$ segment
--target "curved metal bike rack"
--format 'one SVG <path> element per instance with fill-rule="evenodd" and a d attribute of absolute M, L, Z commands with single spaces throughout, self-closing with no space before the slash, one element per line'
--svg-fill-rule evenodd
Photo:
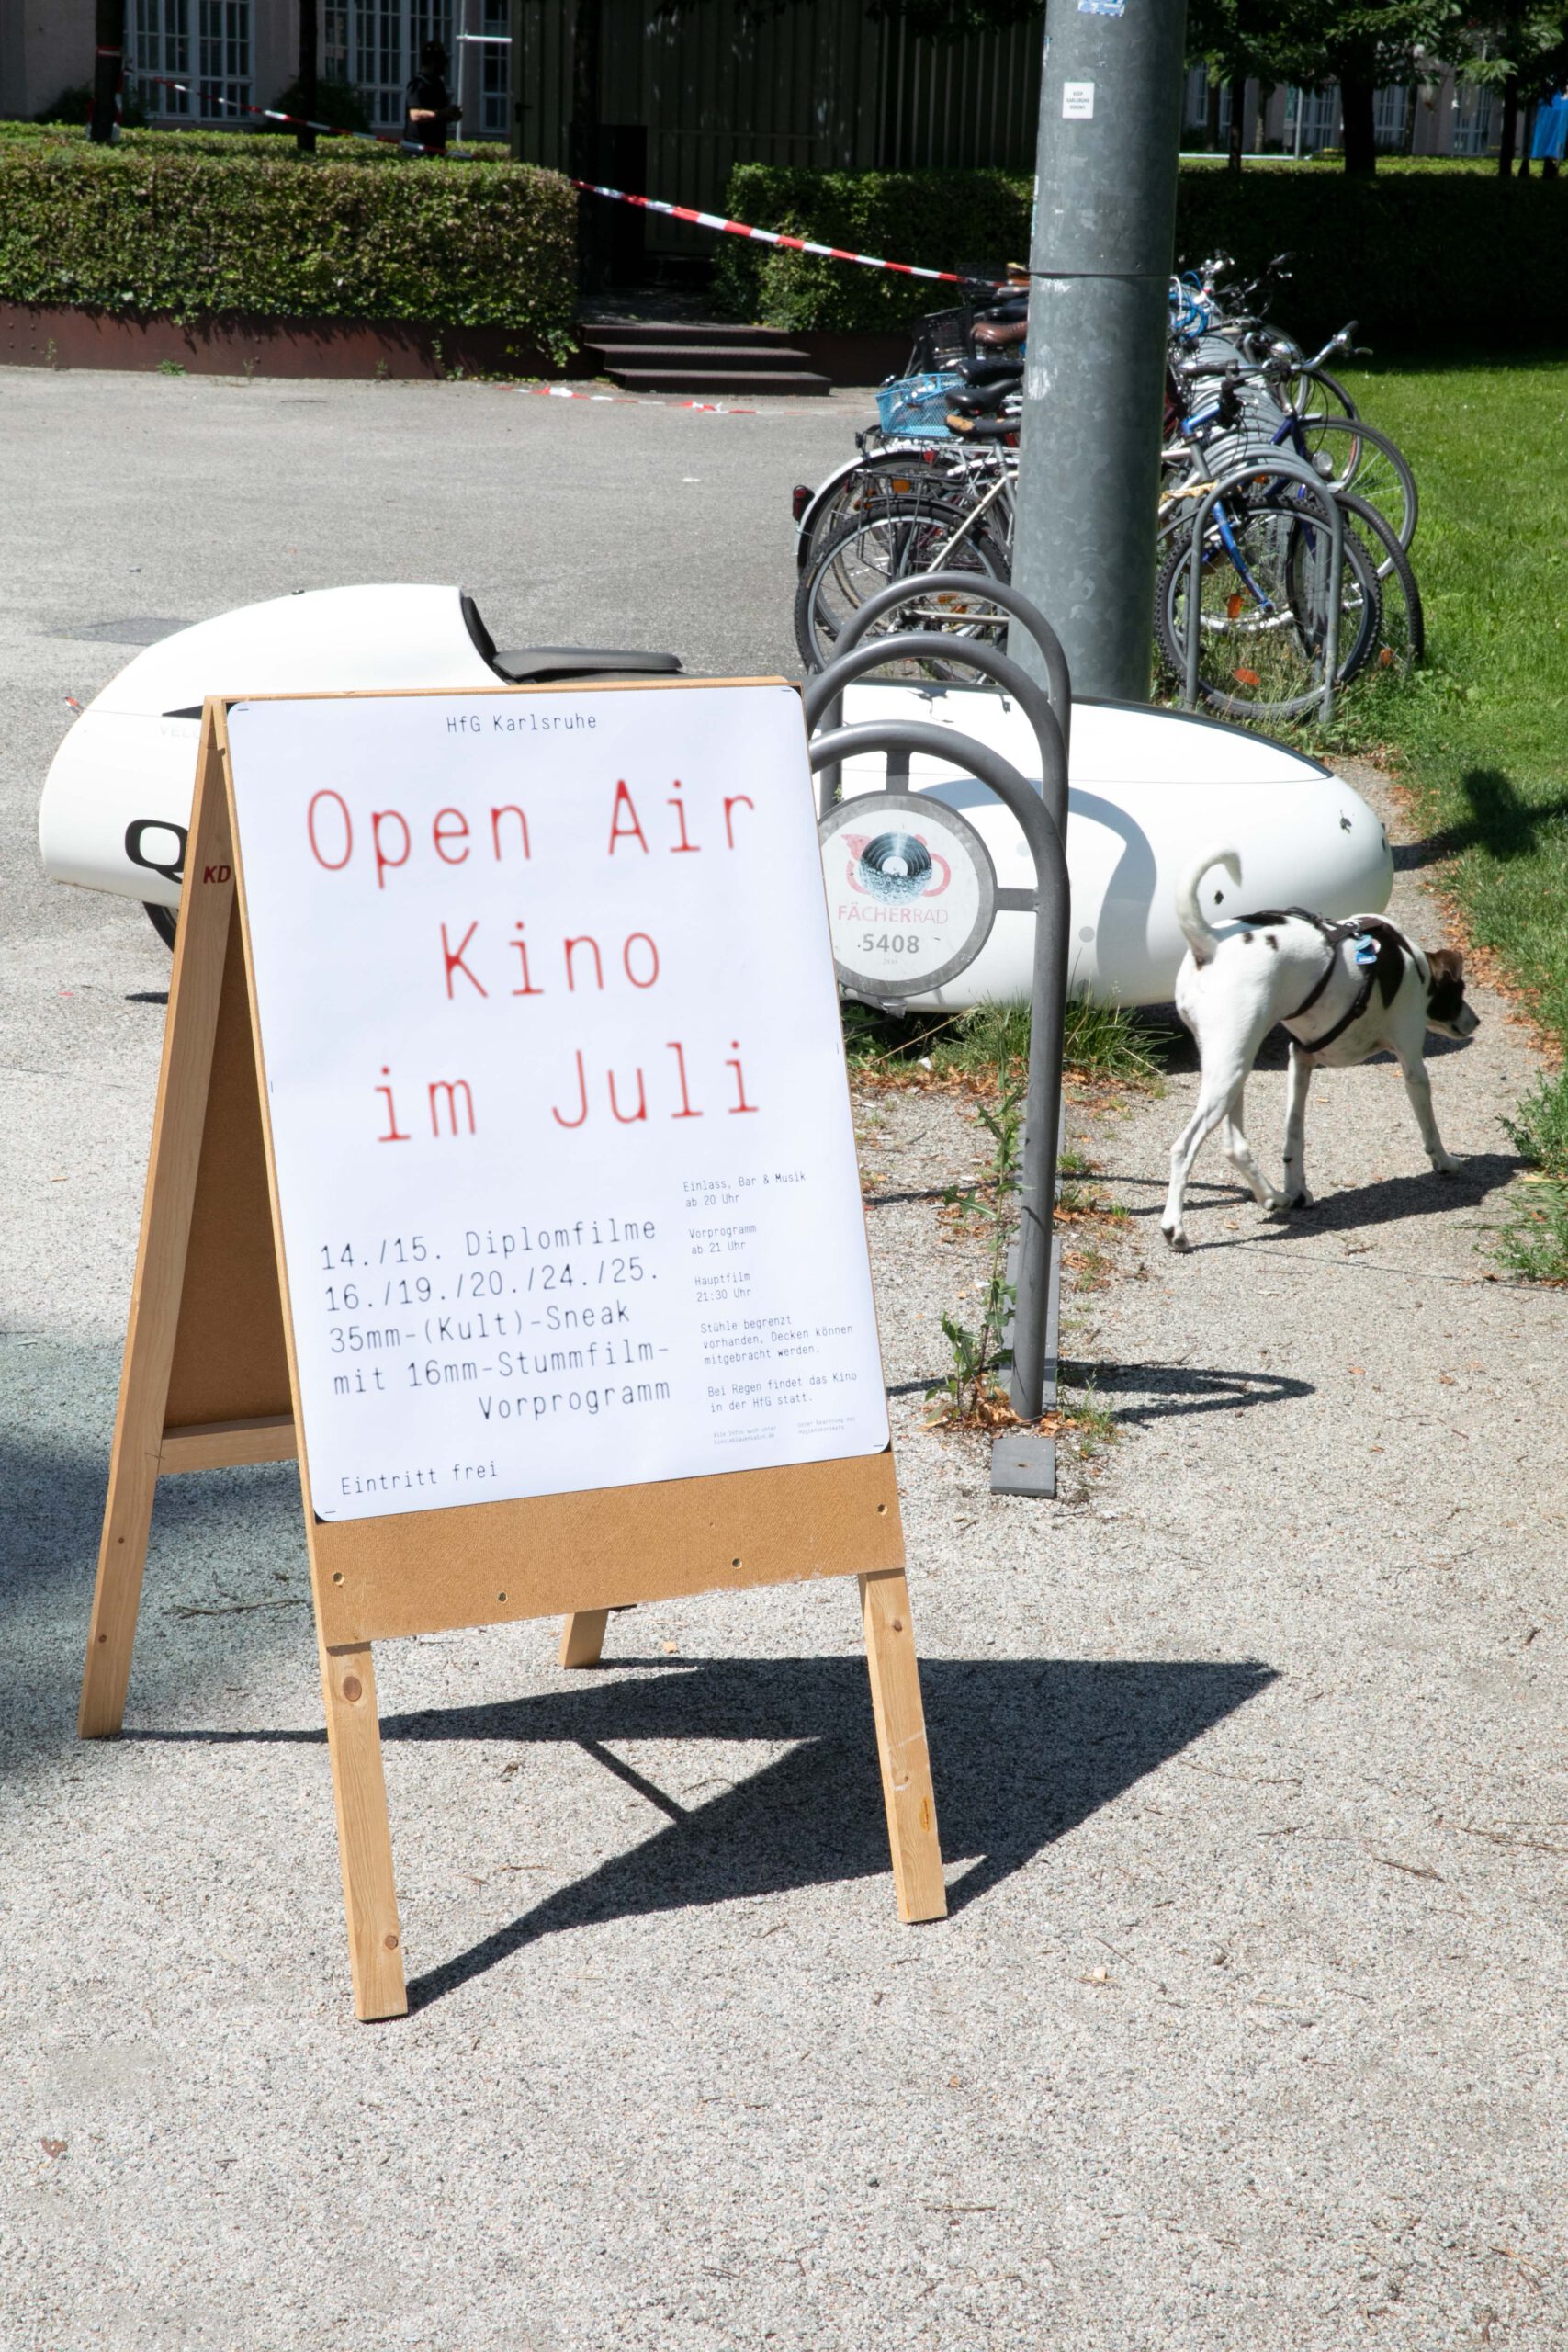
<path fill-rule="evenodd" d="M 934 594 L 964 592 L 1005 612 L 1029 634 L 1040 652 L 1046 675 L 1046 692 L 1060 731 L 1064 761 L 1070 747 L 1072 693 L 1067 660 L 1055 630 L 1035 605 L 1010 584 L 955 570 L 937 571 L 890 583 L 865 600 L 841 630 L 833 659 L 809 680 L 808 691 L 820 681 L 839 681 L 816 705 L 812 726 L 822 717 L 830 727 L 842 723 L 841 687 L 863 673 L 859 669 L 839 679 L 840 667 L 861 645 L 874 623 L 888 612 Z M 1032 710 L 1015 684 L 998 677 L 990 664 L 976 658 L 985 653 L 1008 661 L 1014 679 L 1029 675 L 1008 656 L 979 641 L 933 631 L 942 638 L 940 653 L 924 652 L 921 658 L 955 662 L 980 670 L 1016 697 L 1032 720 Z M 829 772 L 824 778 L 819 814 L 831 806 L 838 790 L 836 772 Z M 1060 799 L 1051 804 L 1065 837 L 1066 806 L 1065 782 Z M 892 640 L 885 640 L 881 660 L 904 658 L 891 651 Z"/>
<path fill-rule="evenodd" d="M 1065 834 L 1067 779 L 1066 734 L 1055 706 L 1038 682 L 1011 659 L 988 644 L 953 639 L 940 632 L 902 631 L 891 637 L 863 639 L 834 660 L 828 669 L 806 680 L 804 701 L 808 732 L 841 726 L 843 691 L 858 678 L 891 661 L 940 659 L 956 662 L 982 674 L 1019 704 L 1033 730 L 1040 753 L 1043 794 L 1053 820 Z M 826 815 L 839 795 L 837 763 L 823 770 L 818 815 Z M 889 757 L 887 789 L 905 789 L 908 772 L 908 755 L 897 752 Z"/>
<path fill-rule="evenodd" d="M 1198 673 L 1201 640 L 1201 567 L 1205 530 L 1216 503 L 1224 495 L 1265 474 L 1292 480 L 1311 492 L 1325 519 L 1329 542 L 1321 714 L 1325 722 L 1331 718 L 1338 665 L 1340 592 L 1344 568 L 1343 517 L 1339 503 L 1311 467 L 1292 454 L 1271 447 L 1246 463 L 1238 464 L 1208 486 L 1193 517 L 1189 567 L 1183 707 L 1195 710 L 1198 700 Z M 1267 717 L 1269 706 L 1259 705 L 1258 717 Z"/>
<path fill-rule="evenodd" d="M 808 752 L 814 771 L 833 767 L 852 752 L 873 752 L 904 759 L 919 752 L 969 775 L 999 797 L 1020 825 L 1033 861 L 1035 880 L 1031 900 L 1034 921 L 1030 1046 L 1021 1172 L 1010 1392 L 1012 1408 L 1025 1424 L 1037 1421 L 1047 1408 L 1047 1374 L 1053 1351 L 1049 1334 L 1053 1264 L 1052 1216 L 1055 1190 L 1062 1048 L 1069 937 L 1070 892 L 1063 837 L 1044 799 L 1003 755 L 968 738 L 915 720 L 842 727 L 816 737 Z M 1055 1442 L 1026 1429 L 992 1443 L 992 1491 L 1049 1496 L 1055 1493 Z M 1065 801 L 1066 764 L 1053 724 L 1042 744 L 1055 735 L 1054 756 Z"/>

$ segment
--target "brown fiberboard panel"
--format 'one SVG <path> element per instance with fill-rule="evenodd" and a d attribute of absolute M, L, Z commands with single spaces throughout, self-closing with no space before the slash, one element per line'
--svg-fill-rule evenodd
<path fill-rule="evenodd" d="M 886 1571 L 905 1565 L 893 1456 L 882 1455 L 343 1522 L 315 1521 L 311 1531 L 319 1622 L 328 1645 L 595 1609 L 724 1589 Z"/>
<path fill-rule="evenodd" d="M 256 1052 L 253 1042 L 240 924 L 230 926 L 165 1419 L 167 1429 L 293 1413 L 258 1090 Z"/>

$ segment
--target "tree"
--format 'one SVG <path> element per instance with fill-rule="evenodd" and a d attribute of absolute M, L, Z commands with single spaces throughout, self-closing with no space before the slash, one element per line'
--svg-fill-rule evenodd
<path fill-rule="evenodd" d="M 96 0 L 95 20 L 96 50 L 90 137 L 93 143 L 109 143 L 115 136 L 118 106 L 122 77 L 125 13 L 124 0 Z"/>
<path fill-rule="evenodd" d="M 1378 88 L 1414 80 L 1423 65 L 1450 59 L 1461 36 L 1461 10 L 1458 0 L 1327 0 L 1319 71 L 1314 80 L 1335 79 L 1341 92 L 1343 162 L 1348 175 L 1371 176 L 1376 166 L 1373 100 Z"/>
<path fill-rule="evenodd" d="M 1252 74 L 1265 82 L 1290 81 L 1312 88 L 1337 83 L 1341 97 L 1345 169 L 1348 175 L 1370 175 L 1377 164 L 1372 102 L 1378 88 L 1412 80 L 1424 65 L 1450 60 L 1463 49 L 1465 17 L 1461 0 L 1190 0 L 1189 19 L 1190 50 L 1206 62 L 1215 80 Z M 1520 6 L 1532 7 L 1537 0 L 1517 0 Z"/>
<path fill-rule="evenodd" d="M 1190 0 L 1188 21 L 1188 55 L 1207 66 L 1212 92 L 1228 83 L 1232 96 L 1227 165 L 1235 173 L 1241 170 L 1244 96 L 1247 82 L 1256 77 L 1266 88 L 1281 82 L 1317 79 L 1314 27 L 1299 24 L 1297 19 L 1327 15 L 1322 0 L 1309 6 L 1304 0 Z M 1217 99 L 1211 99 L 1211 139 L 1217 126 Z"/>
<path fill-rule="evenodd" d="M 1462 78 L 1477 85 L 1501 91 L 1503 106 L 1498 166 L 1500 176 L 1511 176 L 1519 131 L 1521 107 L 1559 85 L 1568 68 L 1568 7 L 1560 0 L 1502 0 L 1467 27 L 1467 50 L 1460 68 Z M 1528 175 L 1528 152 L 1520 155 L 1520 175 Z"/>

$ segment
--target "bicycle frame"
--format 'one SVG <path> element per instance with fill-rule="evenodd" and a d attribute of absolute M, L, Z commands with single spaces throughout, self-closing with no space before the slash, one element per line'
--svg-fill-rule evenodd
<path fill-rule="evenodd" d="M 1340 589 L 1344 568 L 1343 516 L 1337 501 L 1304 462 L 1280 449 L 1265 468 L 1255 458 L 1232 469 L 1213 482 L 1202 497 L 1193 522 L 1189 570 L 1184 707 L 1195 710 L 1198 703 L 1198 674 L 1201 643 L 1201 566 L 1209 524 L 1224 496 L 1267 471 L 1295 480 L 1323 511 L 1328 533 L 1328 593 L 1325 598 L 1323 686 L 1321 692 L 1321 714 L 1325 723 L 1331 717 L 1338 667 Z M 1233 538 L 1228 550 L 1239 574 L 1247 575 L 1236 557 Z"/>

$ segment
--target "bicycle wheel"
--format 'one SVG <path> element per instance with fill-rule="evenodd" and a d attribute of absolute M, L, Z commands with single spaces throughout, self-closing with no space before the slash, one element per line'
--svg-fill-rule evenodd
<path fill-rule="evenodd" d="M 865 457 L 839 479 L 797 537 L 797 569 L 805 573 L 827 542 L 849 522 L 887 498 L 914 499 L 936 497 L 961 503 L 962 480 L 956 476 L 950 458 L 934 454 L 932 444 L 922 447 L 884 449 Z"/>
<path fill-rule="evenodd" d="M 1403 548 L 1409 548 L 1419 514 L 1415 476 L 1403 454 L 1392 440 L 1360 420 L 1325 414 L 1301 417 L 1297 428 L 1305 455 L 1334 490 L 1349 491 L 1377 508 L 1390 524 Z"/>
<path fill-rule="evenodd" d="M 1292 379 L 1288 387 L 1289 404 L 1306 418 L 1341 414 L 1351 420 L 1359 420 L 1359 411 L 1351 394 L 1338 379 L 1324 368 L 1303 367 Z"/>
<path fill-rule="evenodd" d="M 1353 493 L 1342 493 L 1340 499 L 1347 532 L 1354 531 L 1378 574 L 1382 605 L 1379 644 L 1370 659 L 1376 671 L 1404 676 L 1423 659 L 1425 648 L 1424 609 L 1413 569 L 1390 524 L 1377 509 Z"/>
<path fill-rule="evenodd" d="M 1337 684 L 1346 684 L 1364 668 L 1378 648 L 1382 627 L 1382 595 L 1374 563 L 1340 505 L 1344 561 L 1339 586 Z M 1329 602 L 1327 574 L 1331 550 L 1330 534 L 1322 521 L 1303 519 L 1292 534 L 1285 575 L 1292 616 L 1302 646 L 1314 657 L 1320 677 L 1326 643 Z"/>
<path fill-rule="evenodd" d="M 1257 719 L 1304 716 L 1321 694 L 1327 608 L 1324 574 L 1329 533 L 1320 516 L 1304 513 L 1276 488 L 1243 504 L 1224 501 L 1206 529 L 1200 574 L 1198 692 L 1204 702 L 1219 711 Z M 1339 641 L 1335 683 L 1345 685 L 1368 661 L 1378 640 L 1381 598 L 1375 566 L 1353 533 L 1347 531 L 1339 594 Z M 1176 537 L 1156 581 L 1156 635 L 1163 662 L 1177 680 L 1185 680 L 1191 530 Z"/>
<path fill-rule="evenodd" d="M 977 524 L 968 508 L 925 500 L 916 503 L 890 500 L 870 514 L 851 519 L 824 547 L 798 584 L 795 607 L 795 638 L 805 664 L 813 671 L 825 667 L 845 622 L 873 594 L 887 584 L 939 569 L 976 572 L 977 591 L 986 579 L 1008 581 L 1010 570 L 1005 549 L 983 520 Z M 973 605 L 961 591 L 946 591 L 916 606 L 901 608 L 872 629 L 873 636 L 911 630 L 948 630 L 1000 643 L 1005 638 L 1007 622 L 978 595 Z M 910 674 L 947 676 L 946 664 L 910 665 Z M 953 678 L 972 675 L 953 665 Z"/>

